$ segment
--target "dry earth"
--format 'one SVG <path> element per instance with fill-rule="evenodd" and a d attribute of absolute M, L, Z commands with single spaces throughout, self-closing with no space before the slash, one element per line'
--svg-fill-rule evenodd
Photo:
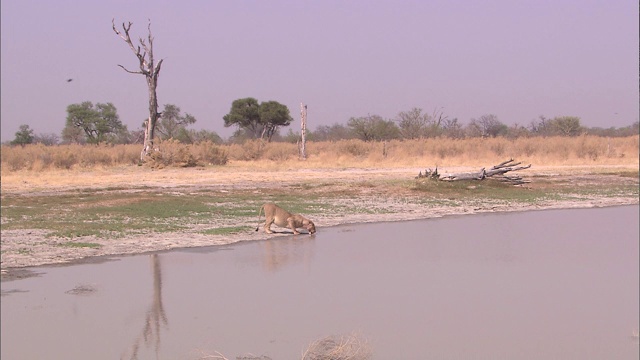
<path fill-rule="evenodd" d="M 141 187 L 162 189 L 168 191 L 187 191 L 204 189 L 223 192 L 248 191 L 265 194 L 276 189 L 282 190 L 302 182 L 329 183 L 321 191 L 339 193 L 354 184 L 368 181 L 396 179 L 406 180 L 415 177 L 421 169 L 417 168 L 353 169 L 295 169 L 272 171 L 254 171 L 228 166 L 223 168 L 201 169 L 166 169 L 159 171 L 144 169 L 107 169 L 73 173 L 61 171 L 44 174 L 2 174 L 2 194 L 62 194 L 70 190 L 87 189 Z M 21 268 L 89 260 L 94 261 L 100 256 L 134 254 L 180 248 L 230 244 L 241 241 L 263 240 L 270 237 L 291 235 L 285 233 L 270 235 L 249 231 L 245 233 L 230 235 L 206 235 L 198 232 L 195 224 L 193 231 L 174 233 L 149 234 L 116 239 L 75 239 L 100 244 L 99 248 L 77 248 L 58 246 L 65 239 L 47 239 L 43 230 L 1 230 L 2 243 L 1 267 L 4 280 L 18 276 Z M 498 202 L 479 203 L 473 202 L 437 207 L 424 207 L 418 202 L 406 201 L 409 197 L 418 195 L 400 190 L 372 186 L 361 190 L 356 199 L 336 200 L 336 206 L 341 201 L 358 202 L 357 207 L 384 208 L 385 214 L 358 214 L 354 215 L 324 214 L 313 218 L 321 235 L 323 227 L 345 224 L 423 219 L 451 215 L 490 212 L 570 208 L 582 208 L 638 204 L 638 196 L 577 196 L 569 201 L 548 200 L 529 205 Z M 613 184 L 638 184 L 638 178 L 606 175 L 607 173 L 624 170 L 639 171 L 635 166 L 569 167 L 534 167 L 521 174 L 525 177 L 534 179 L 531 186 L 535 186 L 535 178 L 551 179 L 566 186 L 578 188 L 586 184 L 597 185 L 603 188 Z M 478 170 L 463 168 L 449 168 L 440 172 L 452 172 Z M 256 225 L 258 220 L 252 220 L 250 224 L 218 224 L 222 226 Z M 18 251 L 26 248 L 30 251 Z"/>

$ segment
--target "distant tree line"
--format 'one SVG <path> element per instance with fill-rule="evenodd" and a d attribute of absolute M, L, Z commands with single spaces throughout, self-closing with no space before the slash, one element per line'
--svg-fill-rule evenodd
<path fill-rule="evenodd" d="M 638 122 L 619 128 L 583 127 L 579 117 L 563 116 L 548 118 L 541 116 L 525 126 L 516 124 L 509 126 L 501 122 L 495 114 L 488 114 L 473 118 L 467 124 L 463 124 L 456 118 L 451 119 L 441 111 L 425 112 L 418 107 L 400 113 L 393 119 L 386 119 L 378 115 L 370 115 L 349 118 L 346 124 L 318 125 L 315 130 L 307 131 L 307 139 L 311 141 L 334 141 L 346 139 L 357 139 L 365 141 L 378 141 L 410 139 L 449 138 L 454 139 L 500 137 L 513 138 L 543 136 L 578 136 L 584 134 L 607 137 L 620 137 L 636 135 L 640 132 Z M 229 139 L 224 140 L 215 132 L 188 128 L 198 120 L 188 113 L 182 114 L 180 107 L 166 103 L 157 123 L 155 137 L 163 140 L 172 139 L 184 144 L 191 144 L 207 141 L 218 144 L 227 143 L 241 143 L 250 139 L 262 139 L 266 141 L 297 142 L 301 135 L 290 128 L 285 135 L 281 135 L 279 129 L 290 125 L 293 120 L 287 107 L 275 101 L 259 102 L 254 97 L 234 100 L 228 113 L 223 118 L 225 128 L 236 125 L 237 129 Z M 147 118 L 142 121 L 140 129 L 129 131 L 119 118 L 116 107 L 110 103 L 86 103 L 68 105 L 66 124 L 60 136 L 56 134 L 37 134 L 27 125 L 21 125 L 10 145 L 23 145 L 35 143 L 50 145 L 75 143 L 80 144 L 143 144 Z"/>
<path fill-rule="evenodd" d="M 571 116 L 561 116 L 550 119 L 543 116 L 531 121 L 527 126 L 516 125 L 509 126 L 501 122 L 495 114 L 487 114 L 470 120 L 468 124 L 464 125 L 456 118 L 452 119 L 438 111 L 429 114 L 418 108 L 414 108 L 408 111 L 399 113 L 395 119 L 385 119 L 377 115 L 371 115 L 350 118 L 346 124 L 320 125 L 308 135 L 308 139 L 314 141 L 335 141 L 345 139 L 359 139 L 365 141 L 381 141 L 395 139 L 424 139 L 441 137 L 454 139 L 500 137 L 513 138 L 543 136 L 578 136 L 584 134 L 600 136 L 619 137 L 635 135 L 639 133 L 638 121 L 627 127 L 617 128 L 613 127 L 605 129 L 597 127 L 589 128 L 582 125 L 579 117 Z M 298 135 L 291 130 L 285 137 L 285 141 L 295 141 Z"/>

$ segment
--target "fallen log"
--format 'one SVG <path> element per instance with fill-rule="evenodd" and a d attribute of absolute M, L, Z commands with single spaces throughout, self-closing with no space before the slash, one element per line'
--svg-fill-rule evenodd
<path fill-rule="evenodd" d="M 440 175 L 438 179 L 442 181 L 448 181 L 471 180 L 483 180 L 486 176 L 485 167 L 479 170 L 481 171 L 475 172 L 449 173 L 445 173 Z"/>
<path fill-rule="evenodd" d="M 530 168 L 531 164 L 524 166 L 516 166 L 521 164 L 521 162 L 515 162 L 512 158 L 497 165 L 492 166 L 490 169 L 483 168 L 478 171 L 474 172 L 447 173 L 439 174 L 436 166 L 435 170 L 427 169 L 423 175 L 421 170 L 417 177 L 418 178 L 428 178 L 443 181 L 479 180 L 485 179 L 489 177 L 499 176 L 499 181 L 511 183 L 515 185 L 519 185 L 530 182 L 524 180 L 519 176 L 506 176 L 505 173 L 509 172 L 518 171 Z"/>

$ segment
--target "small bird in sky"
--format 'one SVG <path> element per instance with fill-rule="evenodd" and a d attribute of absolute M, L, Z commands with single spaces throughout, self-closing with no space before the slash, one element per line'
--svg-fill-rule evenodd
<path fill-rule="evenodd" d="M 70 82 L 74 80 L 71 78 L 70 78 L 66 80 L 66 82 Z"/>

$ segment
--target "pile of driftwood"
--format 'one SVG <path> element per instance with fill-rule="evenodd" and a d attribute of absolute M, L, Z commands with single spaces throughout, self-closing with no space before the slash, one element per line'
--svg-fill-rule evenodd
<path fill-rule="evenodd" d="M 531 182 L 517 175 L 505 175 L 506 173 L 530 168 L 531 164 L 524 166 L 519 166 L 521 162 L 516 163 L 512 158 L 499 164 L 494 166 L 489 169 L 483 168 L 476 172 L 448 173 L 439 174 L 436 166 L 435 170 L 427 169 L 423 175 L 421 170 L 416 178 L 427 178 L 436 180 L 447 181 L 472 180 L 482 180 L 491 177 L 499 181 L 506 182 L 515 185 L 520 185 Z"/>

